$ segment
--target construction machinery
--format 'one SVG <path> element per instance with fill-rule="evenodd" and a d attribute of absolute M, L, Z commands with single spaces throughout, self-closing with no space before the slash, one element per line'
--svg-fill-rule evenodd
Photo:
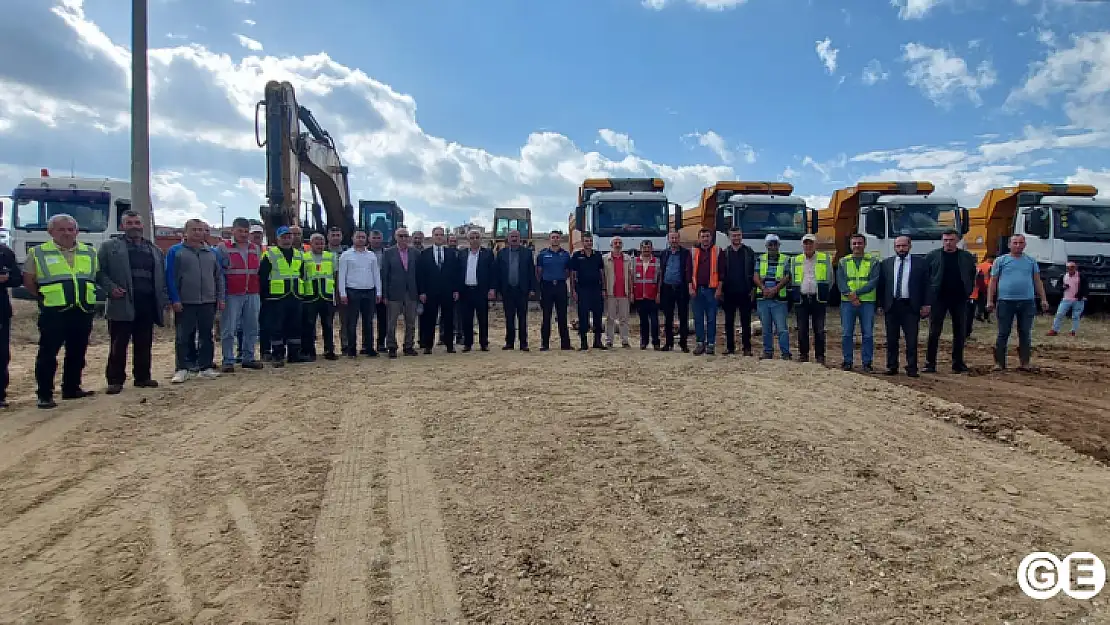
<path fill-rule="evenodd" d="M 792 195 L 794 188 L 789 182 L 722 181 L 703 189 L 697 206 L 683 212 L 679 239 L 687 246 L 697 245 L 699 231 L 704 228 L 714 231 L 715 244 L 722 248 L 730 244 L 728 232 L 733 227 L 740 227 L 744 237 L 752 242 L 758 252 L 762 250 L 762 239 L 771 233 L 779 236 L 781 252 L 787 254 L 801 254 L 801 239 L 804 234 L 817 231 L 817 211 L 808 209 L 805 200 Z"/>
<path fill-rule="evenodd" d="M 868 253 L 879 259 L 893 256 L 895 239 L 903 235 L 909 235 L 913 241 L 912 255 L 923 255 L 941 246 L 942 232 L 951 228 L 962 234 L 968 231 L 968 210 L 959 206 L 956 198 L 934 195 L 935 187 L 931 182 L 923 181 L 893 182 L 863 182 L 834 192 L 826 209 L 818 212 L 816 236 L 818 248 L 834 256 L 834 262 L 850 253 L 850 239 L 853 234 L 863 234 L 867 241 Z"/>
<path fill-rule="evenodd" d="M 516 230 L 520 232 L 522 245 L 526 246 L 533 240 L 533 234 L 531 212 L 530 208 L 496 208 L 494 212 L 493 229 L 490 247 L 495 253 L 506 245 L 509 232 Z"/>
<path fill-rule="evenodd" d="M 275 241 L 275 230 L 281 226 L 292 226 L 300 221 L 301 173 L 308 175 L 312 191 L 312 220 L 306 219 L 300 224 L 306 241 L 315 232 L 326 232 L 328 227 L 336 226 L 342 230 L 345 243 L 349 244 L 356 224 L 349 190 L 348 169 L 342 162 L 332 136 L 321 127 L 309 109 L 298 105 L 294 88 L 289 82 L 268 81 L 265 88 L 265 97 L 256 106 L 255 132 L 258 145 L 265 148 L 267 164 L 266 205 L 261 207 L 260 213 L 268 241 Z M 265 133 L 260 133 L 260 110 L 265 108 Z M 320 203 L 327 219 L 325 225 Z"/>
<path fill-rule="evenodd" d="M 582 248 L 581 240 L 583 232 L 591 232 L 594 238 L 594 249 L 604 252 L 609 250 L 612 237 L 622 237 L 624 250 L 635 253 L 642 241 L 649 240 L 657 251 L 664 249 L 669 228 L 681 229 L 682 223 L 681 206 L 669 202 L 665 193 L 665 182 L 660 178 L 591 178 L 585 180 L 579 188 L 576 208 L 569 218 L 568 236 L 570 252 Z"/>
<path fill-rule="evenodd" d="M 364 230 L 368 233 L 375 230 L 382 233 L 384 247 L 391 247 L 395 242 L 394 236 L 397 229 L 404 226 L 404 212 L 395 200 L 359 200 L 358 207 L 358 219 L 359 229 Z"/>
<path fill-rule="evenodd" d="M 1110 296 L 1110 201 L 1096 198 L 1099 189 L 1090 185 L 1022 182 L 1014 186 L 991 189 L 987 192 L 978 206 L 970 211 L 970 227 L 967 238 L 968 248 L 979 260 L 1008 253 L 1010 236 L 1017 234 L 1024 235 L 1026 246 L 1023 253 L 1038 262 L 1047 297 L 1052 306 L 1061 299 L 1063 288 L 1062 278 L 1068 261 L 1075 261 L 1081 274 L 1087 277 L 1091 297 L 1105 298 Z"/>

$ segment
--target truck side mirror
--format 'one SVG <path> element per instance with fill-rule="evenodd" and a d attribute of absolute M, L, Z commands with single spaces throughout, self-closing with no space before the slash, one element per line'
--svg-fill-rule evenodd
<path fill-rule="evenodd" d="M 683 209 L 681 205 L 677 203 L 673 203 L 674 217 L 674 231 L 680 231 L 683 226 Z"/>
<path fill-rule="evenodd" d="M 960 220 L 959 229 L 961 236 L 968 234 L 970 227 L 970 223 L 969 210 L 966 208 L 959 208 L 959 218 Z"/>
<path fill-rule="evenodd" d="M 581 232 L 586 232 L 585 225 L 585 205 L 580 205 L 575 208 L 575 220 L 576 228 Z"/>
<path fill-rule="evenodd" d="M 819 229 L 818 220 L 818 214 L 816 209 L 808 209 L 808 212 L 810 224 L 809 232 L 813 234 L 817 233 Z"/>

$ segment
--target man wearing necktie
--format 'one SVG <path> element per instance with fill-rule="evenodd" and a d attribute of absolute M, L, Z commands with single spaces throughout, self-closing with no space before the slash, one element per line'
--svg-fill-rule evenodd
<path fill-rule="evenodd" d="M 446 247 L 445 230 L 441 227 L 435 227 L 432 232 L 433 245 L 425 248 L 420 254 L 417 271 L 417 281 L 420 301 L 423 305 L 423 313 L 420 318 L 420 337 L 419 342 L 425 354 L 430 354 L 435 344 L 436 327 L 438 322 L 441 337 L 448 353 L 454 353 L 454 308 L 459 297 L 460 287 L 458 283 L 459 268 L 456 251 Z"/>
<path fill-rule="evenodd" d="M 918 377 L 918 335 L 920 319 L 929 314 L 925 301 L 928 272 L 928 263 L 922 258 L 913 258 L 910 254 L 912 243 L 909 236 L 898 236 L 894 245 L 896 256 L 884 259 L 881 264 L 879 290 L 886 328 L 887 354 L 886 375 L 898 374 L 899 358 L 899 339 L 904 336 L 906 344 L 906 374 L 910 377 Z"/>

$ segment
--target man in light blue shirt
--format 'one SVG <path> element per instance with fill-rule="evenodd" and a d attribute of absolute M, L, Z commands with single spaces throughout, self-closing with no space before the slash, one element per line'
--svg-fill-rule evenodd
<path fill-rule="evenodd" d="M 1039 297 L 1043 312 L 1048 312 L 1049 306 L 1041 279 L 1037 262 L 1023 253 L 1026 244 L 1024 235 L 1014 234 L 1009 241 L 1009 254 L 1000 256 L 993 262 L 987 300 L 987 311 L 993 311 L 997 304 L 998 332 L 994 353 L 996 371 L 1005 370 L 1009 336 L 1015 317 L 1018 323 L 1020 370 L 1027 370 L 1031 357 L 1031 340 L 1033 323 L 1036 312 L 1035 299 Z"/>

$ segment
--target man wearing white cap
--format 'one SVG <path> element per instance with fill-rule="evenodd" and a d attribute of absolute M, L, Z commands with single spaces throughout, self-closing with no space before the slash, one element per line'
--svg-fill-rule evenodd
<path fill-rule="evenodd" d="M 779 252 L 780 240 L 776 234 L 768 234 L 765 239 L 766 253 L 759 256 L 753 278 L 757 293 L 757 307 L 763 334 L 763 352 L 760 359 L 769 359 L 773 357 L 773 339 L 777 335 L 781 358 L 785 360 L 791 359 L 787 321 L 787 305 L 788 289 L 791 282 L 791 273 L 790 260 Z"/>
<path fill-rule="evenodd" d="M 803 253 L 792 258 L 792 270 L 795 311 L 797 316 L 799 361 L 805 362 L 809 360 L 810 348 L 810 329 L 813 334 L 813 350 L 815 361 L 824 365 L 825 359 L 825 335 L 827 304 L 829 295 L 834 278 L 834 273 L 827 253 L 816 251 L 816 237 L 812 234 L 807 234 L 802 237 Z"/>

